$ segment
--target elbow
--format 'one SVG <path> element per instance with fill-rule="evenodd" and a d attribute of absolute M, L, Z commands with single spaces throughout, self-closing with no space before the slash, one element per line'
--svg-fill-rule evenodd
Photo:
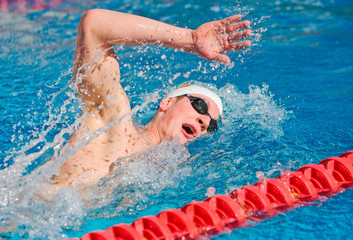
<path fill-rule="evenodd" d="M 87 11 L 86 11 L 83 16 L 82 15 L 81 21 L 85 22 L 87 21 L 91 21 L 92 19 L 96 19 L 103 15 L 104 10 L 100 9 L 91 9 Z"/>
<path fill-rule="evenodd" d="M 98 20 L 101 14 L 102 14 L 100 9 L 93 9 L 89 10 L 82 16 L 80 21 L 79 26 L 80 33 L 84 33 L 92 31 L 95 27 L 95 22 L 97 22 L 97 18 Z"/>
<path fill-rule="evenodd" d="M 107 10 L 99 9 L 90 9 L 82 16 L 79 25 L 79 32 L 78 30 L 79 35 L 83 36 L 87 36 L 88 34 L 91 36 L 97 36 L 101 29 L 104 25 L 103 25 L 106 13 Z"/>

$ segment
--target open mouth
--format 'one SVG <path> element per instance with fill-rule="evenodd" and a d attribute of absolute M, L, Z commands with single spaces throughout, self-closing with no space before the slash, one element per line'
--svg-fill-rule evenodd
<path fill-rule="evenodd" d="M 191 126 L 187 124 L 183 124 L 182 127 L 187 136 L 188 137 L 190 138 L 195 136 L 196 135 L 195 131 L 196 132 L 194 128 Z"/>

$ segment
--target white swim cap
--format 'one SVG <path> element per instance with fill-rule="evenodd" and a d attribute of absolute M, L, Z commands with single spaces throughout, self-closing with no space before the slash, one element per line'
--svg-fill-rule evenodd
<path fill-rule="evenodd" d="M 198 94 L 206 96 L 215 102 L 219 110 L 221 115 L 222 115 L 222 102 L 219 96 L 214 92 L 207 88 L 195 85 L 186 85 L 181 87 L 180 87 L 173 90 L 165 97 L 168 98 L 169 98 L 181 96 L 188 94 Z"/>

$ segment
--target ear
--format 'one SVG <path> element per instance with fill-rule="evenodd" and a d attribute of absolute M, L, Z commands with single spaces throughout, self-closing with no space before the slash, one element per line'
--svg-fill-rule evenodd
<path fill-rule="evenodd" d="M 168 109 L 172 102 L 172 98 L 166 98 L 168 99 L 164 99 L 160 102 L 159 109 L 160 111 L 164 112 Z"/>

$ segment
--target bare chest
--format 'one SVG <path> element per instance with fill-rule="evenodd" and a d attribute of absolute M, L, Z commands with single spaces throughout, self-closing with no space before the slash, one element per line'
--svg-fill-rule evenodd
<path fill-rule="evenodd" d="M 142 135 L 135 129 L 128 129 L 124 128 L 122 129 L 117 126 L 117 128 L 112 128 L 109 132 L 104 132 L 76 152 L 74 156 L 67 160 L 63 165 L 61 169 L 60 176 L 56 177 L 57 182 L 66 185 L 71 183 L 77 178 L 84 178 L 84 182 L 91 184 L 97 181 L 109 173 L 110 166 L 119 158 L 138 152 L 147 148 L 147 144 Z"/>

